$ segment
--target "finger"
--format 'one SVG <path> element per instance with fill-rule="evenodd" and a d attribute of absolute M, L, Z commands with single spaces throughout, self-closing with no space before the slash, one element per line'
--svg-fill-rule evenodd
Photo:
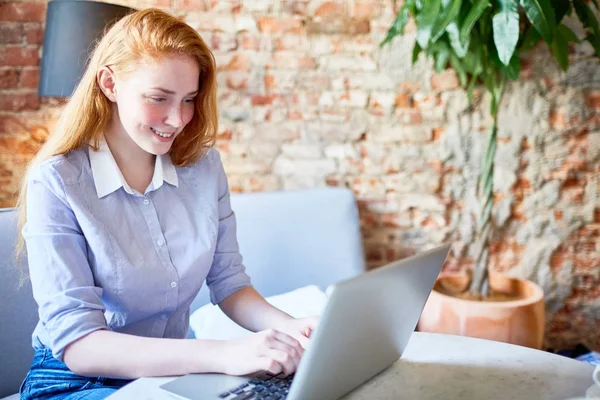
<path fill-rule="evenodd" d="M 266 357 L 267 357 L 277 362 L 283 368 L 283 372 L 287 375 L 293 374 L 297 368 L 297 364 L 294 358 L 289 354 L 279 350 L 273 349 L 269 349 L 266 353 Z"/>
<path fill-rule="evenodd" d="M 314 317 L 309 317 L 308 320 L 307 324 L 305 328 L 305 334 L 308 338 L 317 327 L 319 323 L 319 319 L 318 316 L 312 316 Z"/>
<path fill-rule="evenodd" d="M 289 353 L 295 357 L 299 360 L 302 357 L 304 350 L 299 341 L 294 338 L 293 337 L 282 332 L 271 329 L 264 331 L 265 339 L 267 341 L 268 347 L 274 347 Z"/>
<path fill-rule="evenodd" d="M 279 341 L 277 336 L 267 336 L 265 339 L 264 355 L 270 355 L 272 350 L 280 352 L 286 356 L 286 358 L 291 359 L 296 368 L 298 365 L 303 354 L 296 348 L 286 343 Z M 281 359 L 277 359 L 278 361 L 282 361 Z"/>
<path fill-rule="evenodd" d="M 291 336 L 285 333 L 278 331 L 273 331 L 272 334 L 273 337 L 280 342 L 284 343 L 293 348 L 298 352 L 298 356 L 301 357 L 303 353 L 304 349 L 299 339 Z"/>
<path fill-rule="evenodd" d="M 300 344 L 302 346 L 303 350 L 307 349 L 310 343 L 310 339 L 308 337 L 302 336 L 301 336 L 296 337 L 296 338 Z"/>
<path fill-rule="evenodd" d="M 261 365 L 260 370 L 275 375 L 277 375 L 284 371 L 284 369 L 282 365 L 271 357 L 260 357 L 260 363 Z"/>

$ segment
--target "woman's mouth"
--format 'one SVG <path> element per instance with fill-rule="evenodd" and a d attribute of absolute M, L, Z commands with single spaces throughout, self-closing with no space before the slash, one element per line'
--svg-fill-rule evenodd
<path fill-rule="evenodd" d="M 175 132 L 165 132 L 159 131 L 151 127 L 150 129 L 151 131 L 162 139 L 170 139 L 174 136 Z"/>

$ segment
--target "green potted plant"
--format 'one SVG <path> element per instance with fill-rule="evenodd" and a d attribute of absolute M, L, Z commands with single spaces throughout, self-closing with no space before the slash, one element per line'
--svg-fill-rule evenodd
<path fill-rule="evenodd" d="M 596 56 L 600 58 L 600 28 L 591 4 L 598 9 L 598 1 L 571 0 L 405 0 L 381 45 L 383 47 L 398 35 L 402 35 L 410 18 L 414 19 L 417 29 L 412 59 L 413 65 L 421 53 L 432 60 L 437 73 L 451 67 L 456 73 L 461 86 L 466 91 L 471 105 L 474 87 L 483 84 L 490 97 L 490 114 L 492 122 L 480 171 L 477 190 L 480 207 L 477 217 L 474 268 L 468 275 L 440 277 L 429 299 L 419 323 L 420 330 L 467 335 L 509 342 L 538 348 L 542 347 L 544 326 L 544 302 L 541 287 L 525 279 L 510 278 L 488 271 L 488 246 L 495 227 L 492 220 L 494 159 L 497 145 L 498 113 L 508 82 L 519 79 L 522 55 L 543 39 L 563 71 L 569 68 L 569 42 L 581 42 L 576 34 L 562 22 L 566 16 L 576 16 L 585 28 L 587 41 L 592 45 Z"/>

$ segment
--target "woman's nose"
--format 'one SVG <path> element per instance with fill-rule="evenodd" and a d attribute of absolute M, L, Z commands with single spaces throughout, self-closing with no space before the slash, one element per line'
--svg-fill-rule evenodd
<path fill-rule="evenodd" d="M 183 123 L 182 114 L 182 107 L 181 105 L 177 105 L 170 108 L 167 117 L 166 123 L 171 126 L 177 128 L 181 127 Z"/>

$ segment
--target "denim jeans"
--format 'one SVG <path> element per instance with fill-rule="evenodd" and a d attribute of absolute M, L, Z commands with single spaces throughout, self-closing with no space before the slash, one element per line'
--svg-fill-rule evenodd
<path fill-rule="evenodd" d="M 71 372 L 65 364 L 53 357 L 50 349 L 46 348 L 36 349 L 30 369 L 20 388 L 20 400 L 97 400 L 104 399 L 129 382 L 130 380 L 111 379 L 100 377 L 84 377 Z"/>

